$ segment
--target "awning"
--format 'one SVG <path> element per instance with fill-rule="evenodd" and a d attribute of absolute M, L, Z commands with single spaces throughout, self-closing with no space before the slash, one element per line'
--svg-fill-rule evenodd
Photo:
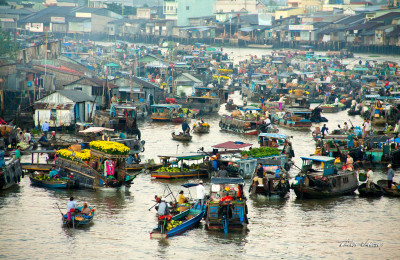
<path fill-rule="evenodd" d="M 228 178 L 214 177 L 212 178 L 211 179 L 211 183 L 214 184 L 242 184 L 244 183 L 244 179 L 242 178 Z"/>
<path fill-rule="evenodd" d="M 226 149 L 240 149 L 245 148 L 253 145 L 249 143 L 237 142 L 239 141 L 233 142 L 234 141 L 229 141 L 227 142 L 226 142 L 212 146 L 213 148 Z"/>
<path fill-rule="evenodd" d="M 280 139 L 286 139 L 286 135 L 282 134 L 272 133 L 260 133 L 259 136 L 260 138 L 260 136 L 263 137 L 275 138 Z"/>

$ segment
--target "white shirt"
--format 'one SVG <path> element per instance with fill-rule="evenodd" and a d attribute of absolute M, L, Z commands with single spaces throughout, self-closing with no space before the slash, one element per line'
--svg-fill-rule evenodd
<path fill-rule="evenodd" d="M 71 212 L 69 211 L 73 208 L 74 210 L 77 206 L 77 205 L 76 201 L 69 201 L 67 204 L 67 212 Z"/>
<path fill-rule="evenodd" d="M 201 184 L 200 184 L 196 187 L 197 193 L 197 199 L 204 199 L 205 195 L 205 189 L 203 185 Z"/>
<path fill-rule="evenodd" d="M 369 181 L 372 181 L 373 175 L 373 171 L 371 170 L 370 169 L 367 173 L 367 177 Z"/>
<path fill-rule="evenodd" d="M 335 105 L 338 105 L 339 101 L 339 100 L 336 96 L 335 101 Z"/>
<path fill-rule="evenodd" d="M 352 106 L 356 106 L 357 103 L 356 100 L 352 100 L 351 104 L 352 102 Z"/>
<path fill-rule="evenodd" d="M 31 137 L 30 133 L 25 133 L 24 136 L 24 141 L 28 143 L 29 143 L 30 140 L 31 142 Z"/>
<path fill-rule="evenodd" d="M 269 118 L 268 118 L 264 120 L 264 123 L 267 125 L 271 124 L 271 122 Z"/>
<path fill-rule="evenodd" d="M 167 204 L 165 204 L 167 203 L 163 201 L 161 202 L 160 202 L 157 213 L 159 214 L 157 215 L 163 216 L 161 215 L 165 215 L 166 211 Z"/>
<path fill-rule="evenodd" d="M 283 95 L 279 100 L 280 103 L 284 103 L 283 102 L 285 98 Z"/>
<path fill-rule="evenodd" d="M 370 131 L 371 129 L 371 123 L 366 122 L 364 123 L 365 131 Z"/>

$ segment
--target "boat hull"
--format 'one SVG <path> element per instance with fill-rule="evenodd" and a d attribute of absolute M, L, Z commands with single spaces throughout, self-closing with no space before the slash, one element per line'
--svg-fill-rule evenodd
<path fill-rule="evenodd" d="M 21 165 L 18 159 L 10 158 L 6 158 L 5 161 L 5 165 L 3 165 L 0 169 L 2 173 L 0 175 L 0 190 L 2 189 L 4 190 L 12 187 L 13 186 L 18 184 L 24 176 L 21 166 Z"/>
<path fill-rule="evenodd" d="M 54 181 L 46 180 L 42 180 L 38 179 L 31 175 L 29 177 L 31 181 L 32 185 L 33 185 L 46 188 L 55 189 L 66 189 L 73 186 L 73 183 L 67 180 L 52 180 Z"/>
<path fill-rule="evenodd" d="M 192 140 L 192 136 L 188 135 L 176 135 L 173 133 L 171 134 L 173 139 L 178 141 L 182 141 L 187 142 Z"/>
<path fill-rule="evenodd" d="M 366 187 L 366 183 L 362 183 L 358 188 L 359 195 L 365 197 L 378 197 L 382 196 L 384 192 L 382 188 L 378 185 L 374 183 L 373 182 L 374 187 L 373 189 L 367 188 Z"/>
<path fill-rule="evenodd" d="M 395 188 L 397 189 L 388 188 L 388 181 L 386 180 L 380 180 L 376 183 L 383 189 L 384 192 L 383 195 L 393 197 L 400 197 L 400 189 Z M 399 185 L 394 183 L 393 183 L 392 186 Z"/>
<path fill-rule="evenodd" d="M 208 172 L 204 170 L 195 170 L 197 171 L 183 172 L 162 172 L 154 171 L 151 173 L 151 177 L 159 179 L 167 179 L 186 178 L 204 178 L 208 177 Z"/>

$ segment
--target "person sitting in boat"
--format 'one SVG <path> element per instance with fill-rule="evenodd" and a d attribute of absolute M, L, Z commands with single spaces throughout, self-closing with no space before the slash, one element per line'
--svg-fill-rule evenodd
<path fill-rule="evenodd" d="M 220 170 L 218 172 L 218 177 L 228 177 L 228 171 L 226 170 L 224 165 L 221 165 Z"/>
<path fill-rule="evenodd" d="M 119 138 L 124 139 L 126 138 L 126 136 L 122 131 L 119 136 Z"/>
<path fill-rule="evenodd" d="M 344 133 L 347 133 L 349 129 L 347 122 L 344 122 L 344 128 L 343 126 Z"/>
<path fill-rule="evenodd" d="M 372 172 L 371 168 L 367 168 L 367 179 L 366 188 L 370 189 L 374 188 L 373 185 L 373 170 Z"/>
<path fill-rule="evenodd" d="M 80 213 L 87 215 L 90 215 L 91 213 L 90 207 L 89 209 L 87 202 L 86 204 L 85 202 Z"/>
<path fill-rule="evenodd" d="M 184 196 L 184 192 L 182 189 L 179 193 L 178 200 L 178 204 L 183 204 L 188 202 L 188 201 L 187 197 Z"/>
<path fill-rule="evenodd" d="M 56 171 L 55 166 L 52 166 L 51 171 L 49 173 L 49 178 L 52 179 L 56 179 L 60 177 L 59 174 L 59 173 L 60 172 Z"/>
<path fill-rule="evenodd" d="M 189 132 L 190 132 L 190 128 L 187 122 L 185 120 L 182 124 L 182 128 L 184 135 L 190 135 Z"/>
<path fill-rule="evenodd" d="M 354 171 L 354 169 L 353 162 L 354 164 L 353 158 L 349 155 L 351 154 L 347 154 L 346 166 L 346 170 L 353 171 Z"/>
<path fill-rule="evenodd" d="M 43 133 L 41 137 L 40 137 L 38 141 L 41 142 L 48 142 L 46 135 Z"/>

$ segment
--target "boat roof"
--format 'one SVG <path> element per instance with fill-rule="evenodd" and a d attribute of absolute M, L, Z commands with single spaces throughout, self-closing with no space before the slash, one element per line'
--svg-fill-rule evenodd
<path fill-rule="evenodd" d="M 84 133 L 95 133 L 103 131 L 114 131 L 114 129 L 102 127 L 90 127 L 84 130 L 79 131 L 79 132 Z"/>
<path fill-rule="evenodd" d="M 244 179 L 240 177 L 231 178 L 227 177 L 212 177 L 210 182 L 212 183 L 210 184 L 244 184 Z"/>
<path fill-rule="evenodd" d="M 311 160 L 321 162 L 330 162 L 335 160 L 336 159 L 331 157 L 325 156 L 313 156 L 309 157 L 299 157 L 303 160 Z"/>
<path fill-rule="evenodd" d="M 194 187 L 200 185 L 197 183 L 188 183 L 180 185 L 185 188 L 187 188 Z"/>
<path fill-rule="evenodd" d="M 291 108 L 286 110 L 289 112 L 296 113 L 311 113 L 311 111 L 307 109 L 303 109 L 299 108 L 295 109 L 297 108 Z"/>
<path fill-rule="evenodd" d="M 181 105 L 175 104 L 155 104 L 153 105 L 151 106 L 153 107 L 173 109 L 176 109 L 181 107 Z"/>
<path fill-rule="evenodd" d="M 287 137 L 287 136 L 283 134 L 273 133 L 260 133 L 259 136 L 264 137 L 276 138 L 281 139 L 286 139 Z"/>
<path fill-rule="evenodd" d="M 222 143 L 212 146 L 213 148 L 228 149 L 240 149 L 248 147 L 253 145 L 254 144 L 240 142 L 240 141 L 230 141 Z"/>
<path fill-rule="evenodd" d="M 178 160 L 197 160 L 202 159 L 207 156 L 209 155 L 205 154 L 193 154 L 187 153 L 189 154 L 184 154 L 166 155 L 158 155 L 158 157 L 165 158 L 176 158 Z"/>
<path fill-rule="evenodd" d="M 117 104 L 117 105 L 112 104 L 112 107 L 116 109 L 130 109 L 135 110 L 136 108 L 136 106 L 128 105 L 121 105 Z"/>

